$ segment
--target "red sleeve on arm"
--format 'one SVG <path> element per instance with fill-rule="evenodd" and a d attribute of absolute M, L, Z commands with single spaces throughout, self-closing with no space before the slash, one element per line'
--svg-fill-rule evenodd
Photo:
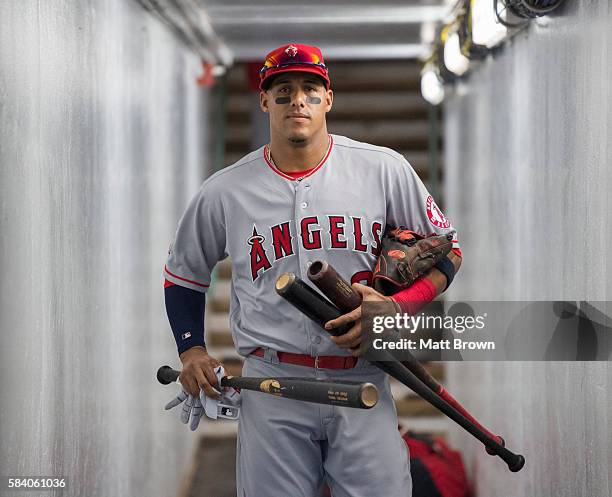
<path fill-rule="evenodd" d="M 414 315 L 423 307 L 434 299 L 437 293 L 437 290 L 435 286 L 430 280 L 425 277 L 421 277 L 414 282 L 411 286 L 397 293 L 391 297 L 394 301 L 398 303 L 402 312 L 410 315 Z"/>

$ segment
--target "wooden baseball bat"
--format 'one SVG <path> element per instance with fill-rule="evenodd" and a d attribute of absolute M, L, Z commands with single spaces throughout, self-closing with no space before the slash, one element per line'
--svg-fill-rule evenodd
<path fill-rule="evenodd" d="M 293 305 L 299 307 L 300 311 L 323 327 L 326 322 L 339 315 L 338 309 L 330 302 L 323 297 L 293 273 L 283 273 L 278 278 L 275 285 L 276 290 L 278 294 Z M 333 330 L 329 332 L 338 336 L 344 334 L 349 328 L 347 325 Z"/>
<path fill-rule="evenodd" d="M 377 387 L 371 383 L 346 381 L 338 382 L 322 380 L 311 378 L 289 377 L 255 377 L 227 376 L 221 379 L 221 387 L 230 387 L 259 392 L 285 398 L 321 404 L 332 405 L 364 409 L 370 409 L 377 404 L 379 396 Z M 157 372 L 157 378 L 160 383 L 165 385 L 177 381 L 180 373 L 169 366 L 161 366 Z"/>
<path fill-rule="evenodd" d="M 344 313 L 350 312 L 361 305 L 361 297 L 358 292 L 354 291 L 350 284 L 340 276 L 336 270 L 325 261 L 314 261 L 308 271 L 308 277 L 335 306 Z M 462 406 L 424 367 L 409 351 L 405 350 L 401 353 L 409 358 L 404 361 L 399 361 L 404 365 L 428 387 L 452 406 L 491 438 L 504 447 L 505 443 L 503 438 L 487 429 Z M 491 455 L 495 455 L 487 446 L 486 451 Z"/>
<path fill-rule="evenodd" d="M 410 371 L 407 367 L 402 364 L 388 351 L 379 351 L 381 359 L 376 361 L 370 361 L 376 366 L 410 388 L 416 393 L 462 427 L 480 441 L 496 455 L 506 462 L 510 471 L 517 472 L 524 466 L 525 461 L 524 457 L 513 453 L 490 437 L 447 402 L 440 397 Z M 316 296 L 323 305 L 327 305 L 327 301 L 315 292 L 308 303 L 309 313 L 316 314 Z M 297 309 L 301 311 L 299 293 L 294 293 L 290 290 L 283 293 L 292 294 L 294 298 L 290 301 Z M 285 280 L 286 285 L 305 284 L 293 273 L 291 278 Z M 338 318 L 342 313 L 336 309 L 336 316 L 330 319 Z M 319 323 L 323 320 L 319 318 L 314 321 Z M 277 282 L 277 293 L 278 291 L 278 280 Z"/>

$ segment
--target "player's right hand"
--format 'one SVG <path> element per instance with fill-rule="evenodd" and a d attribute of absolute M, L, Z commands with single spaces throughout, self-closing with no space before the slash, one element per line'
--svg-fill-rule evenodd
<path fill-rule="evenodd" d="M 198 398 L 202 389 L 209 398 L 220 399 L 220 387 L 214 371 L 214 368 L 220 365 L 219 361 L 208 354 L 205 348 L 200 346 L 189 348 L 179 356 L 183 365 L 182 370 L 178 378 L 185 391 L 195 398 Z"/>

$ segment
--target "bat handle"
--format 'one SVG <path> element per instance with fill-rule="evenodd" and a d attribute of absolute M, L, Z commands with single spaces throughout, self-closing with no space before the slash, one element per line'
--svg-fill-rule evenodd
<path fill-rule="evenodd" d="M 349 312 L 361 305 L 361 297 L 339 274 L 327 261 L 317 260 L 311 265 L 308 271 L 308 277 L 321 291 L 326 297 L 343 312 Z M 401 362 L 420 380 L 428 387 L 437 394 L 500 446 L 505 447 L 505 442 L 502 437 L 494 434 L 485 428 L 457 401 L 444 389 L 412 355 L 410 360 Z M 485 445 L 487 453 L 491 455 L 498 455 L 495 451 Z"/>
<path fill-rule="evenodd" d="M 169 366 L 165 365 L 159 368 L 157 372 L 157 380 L 163 385 L 167 385 L 177 381 L 180 374 L 180 371 L 175 370 Z"/>
<path fill-rule="evenodd" d="M 439 387 L 437 392 L 439 396 L 445 400 L 471 422 L 477 426 L 482 431 L 493 440 L 503 447 L 505 447 L 505 441 L 502 437 L 491 432 L 482 425 L 441 385 L 438 385 Z M 496 455 L 496 453 L 489 448 L 485 446 L 486 451 L 490 455 Z"/>

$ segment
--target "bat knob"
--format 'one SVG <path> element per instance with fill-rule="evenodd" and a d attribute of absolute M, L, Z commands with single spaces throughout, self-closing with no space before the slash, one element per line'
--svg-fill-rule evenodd
<path fill-rule="evenodd" d="M 157 378 L 158 382 L 164 385 L 167 385 L 175 381 L 171 379 L 171 375 L 172 369 L 170 366 L 165 365 L 160 367 L 157 372 Z"/>
<path fill-rule="evenodd" d="M 525 457 L 520 454 L 516 456 L 516 459 L 514 463 L 508 465 L 510 471 L 515 472 L 516 472 L 520 471 L 523 467 L 525 463 Z"/>
<path fill-rule="evenodd" d="M 505 447 L 505 441 L 502 436 L 497 436 L 497 442 L 503 447 Z M 493 456 L 497 455 L 494 451 L 487 447 L 485 447 L 486 451 L 488 454 Z"/>

